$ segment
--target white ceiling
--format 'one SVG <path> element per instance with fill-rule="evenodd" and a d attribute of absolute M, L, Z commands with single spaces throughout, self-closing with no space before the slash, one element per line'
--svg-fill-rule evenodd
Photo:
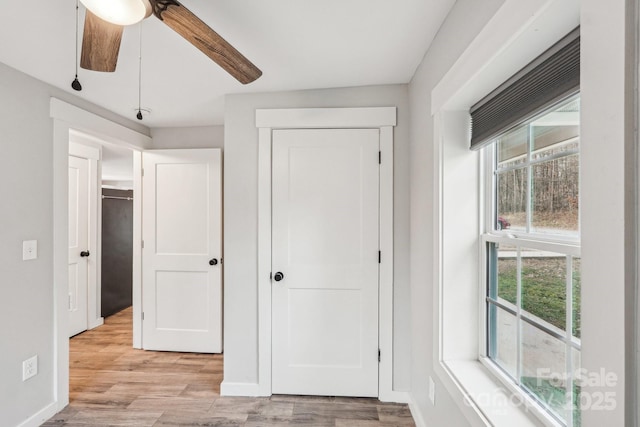
<path fill-rule="evenodd" d="M 134 118 L 138 101 L 138 73 L 139 29 L 142 28 L 142 107 L 153 111 L 142 122 L 150 127 L 219 125 L 223 123 L 225 94 L 405 83 L 409 82 L 439 27 L 455 0 L 183 0 L 183 4 L 226 39 L 263 71 L 263 77 L 244 87 L 195 48 L 153 16 L 139 24 L 125 29 L 116 73 L 98 73 L 80 69 L 79 76 L 84 91 L 77 93 L 69 87 L 74 77 L 75 37 L 75 0 L 0 0 L 4 17 L 0 30 L 0 61 L 10 66 L 126 117 Z M 80 34 L 81 38 L 84 9 L 80 6 Z"/>

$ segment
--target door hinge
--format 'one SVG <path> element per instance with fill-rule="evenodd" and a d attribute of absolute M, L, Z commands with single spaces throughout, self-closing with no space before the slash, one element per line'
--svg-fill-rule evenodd
<path fill-rule="evenodd" d="M 141 169 L 141 176 L 145 177 L 144 176 L 144 169 Z"/>
<path fill-rule="evenodd" d="M 379 151 L 379 164 L 381 164 L 381 160 L 382 154 L 381 156 L 381 151 Z"/>
<path fill-rule="evenodd" d="M 141 315 L 142 320 L 144 321 L 144 312 L 142 312 Z"/>
<path fill-rule="evenodd" d="M 381 360 L 381 351 L 382 350 L 378 349 L 378 362 L 382 361 Z"/>
<path fill-rule="evenodd" d="M 381 261 L 381 251 L 378 251 L 378 262 L 380 265 Z"/>
<path fill-rule="evenodd" d="M 141 242 L 141 247 L 144 249 L 145 246 L 144 241 L 143 239 Z"/>
<path fill-rule="evenodd" d="M 72 309 L 72 295 L 70 292 L 68 296 L 69 297 L 68 300 L 68 310 L 71 311 Z"/>
<path fill-rule="evenodd" d="M 270 272 L 269 278 L 271 281 L 273 277 L 273 273 L 271 272 Z"/>

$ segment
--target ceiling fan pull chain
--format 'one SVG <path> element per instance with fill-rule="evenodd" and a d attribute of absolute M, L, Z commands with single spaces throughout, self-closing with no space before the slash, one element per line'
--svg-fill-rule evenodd
<path fill-rule="evenodd" d="M 142 69 L 142 22 L 140 22 L 139 25 L 139 77 L 138 110 L 136 117 L 138 120 L 142 120 L 143 118 L 141 106 L 141 91 Z"/>
<path fill-rule="evenodd" d="M 77 91 L 82 91 L 82 86 L 78 79 L 78 50 L 79 16 L 79 5 L 78 0 L 76 0 L 76 21 L 75 44 L 75 78 L 71 84 L 72 88 Z"/>

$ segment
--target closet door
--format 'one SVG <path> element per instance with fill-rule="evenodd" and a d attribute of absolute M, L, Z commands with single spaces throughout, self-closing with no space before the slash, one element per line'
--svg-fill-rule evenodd
<path fill-rule="evenodd" d="M 272 270 L 274 274 L 272 285 L 272 393 L 339 396 L 378 396 L 378 309 L 379 247 L 379 131 L 375 129 L 325 129 L 321 130 L 273 130 L 272 197 Z"/>

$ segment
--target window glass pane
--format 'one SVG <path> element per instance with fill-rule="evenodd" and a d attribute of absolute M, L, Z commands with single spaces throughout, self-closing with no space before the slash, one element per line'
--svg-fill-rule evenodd
<path fill-rule="evenodd" d="M 533 129 L 532 161 L 542 160 L 546 158 L 572 154 L 578 151 L 579 147 L 579 141 L 578 126 L 535 126 Z"/>
<path fill-rule="evenodd" d="M 497 265 L 492 269 L 489 291 L 489 296 L 501 303 L 506 305 L 510 305 L 515 309 L 517 290 L 517 249 L 515 246 L 495 243 L 491 244 L 492 258 Z"/>
<path fill-rule="evenodd" d="M 531 147 L 533 160 L 560 153 L 564 151 L 577 149 L 577 145 L 579 136 L 580 114 L 580 98 L 573 98 L 561 104 L 549 112 L 537 118 L 531 123 L 532 129 L 531 135 L 532 139 Z"/>
<path fill-rule="evenodd" d="M 572 285 L 573 285 L 572 291 L 573 311 L 573 324 L 572 331 L 574 337 L 579 338 L 581 337 L 581 275 L 580 268 L 582 259 L 574 257 L 573 260 Z"/>
<path fill-rule="evenodd" d="M 564 334 L 566 322 L 566 271 L 567 267 L 565 255 L 544 251 L 522 248 L 521 252 L 522 274 L 521 282 L 522 304 L 522 309 L 544 324 L 548 328 L 558 328 L 558 333 Z"/>
<path fill-rule="evenodd" d="M 572 402 L 570 406 L 573 413 L 573 427 L 580 427 L 581 425 L 580 397 L 581 387 L 581 379 L 573 377 L 572 379 L 573 387 L 573 394 L 570 399 Z M 581 368 L 581 351 L 572 347 L 572 357 L 573 375 L 577 375 Z"/>
<path fill-rule="evenodd" d="M 497 199 L 496 201 L 497 215 L 495 227 L 496 230 L 510 229 L 516 231 L 526 231 L 527 219 L 526 213 L 527 203 L 528 174 L 526 168 L 519 168 L 502 172 L 496 174 Z"/>
<path fill-rule="evenodd" d="M 531 174 L 532 182 L 532 198 L 531 202 L 532 214 L 532 231 L 539 233 L 548 233 L 573 236 L 577 236 L 579 227 L 579 156 L 575 154 L 558 158 L 533 165 Z"/>
<path fill-rule="evenodd" d="M 525 163 L 528 149 L 529 131 L 528 125 L 524 125 L 516 128 L 502 135 L 496 139 L 496 143 L 498 154 L 498 169 L 502 169 L 519 164 Z"/>
<path fill-rule="evenodd" d="M 579 151 L 580 139 L 579 134 L 580 98 L 571 98 L 545 114 L 506 133 L 495 140 L 496 154 L 495 180 L 496 184 L 496 197 L 495 201 L 496 215 L 493 219 L 493 230 L 510 229 L 517 232 L 530 232 L 554 235 L 564 235 L 573 238 L 578 237 L 579 227 Z"/>
<path fill-rule="evenodd" d="M 488 324 L 489 330 L 489 357 L 493 360 L 513 378 L 517 378 L 517 321 L 515 316 L 504 310 L 490 303 L 488 309 L 489 320 Z"/>
<path fill-rule="evenodd" d="M 566 418 L 567 381 L 565 356 L 566 348 L 565 343 L 541 330 L 523 321 L 522 326 L 522 368 L 521 381 L 523 386 L 528 390 L 546 407 L 562 419 Z"/>

